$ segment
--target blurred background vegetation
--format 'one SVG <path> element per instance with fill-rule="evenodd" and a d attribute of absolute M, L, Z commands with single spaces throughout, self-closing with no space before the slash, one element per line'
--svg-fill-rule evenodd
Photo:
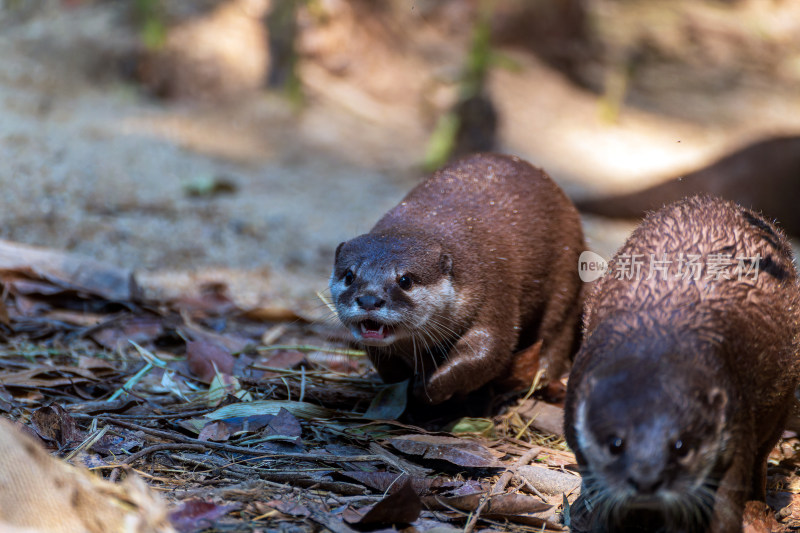
<path fill-rule="evenodd" d="M 638 188 L 704 165 L 729 151 L 762 138 L 800 133 L 800 2 L 788 0 L 2 0 L 0 22 L 0 235 L 5 238 L 75 251 L 137 269 L 152 291 L 182 290 L 201 280 L 223 280 L 240 299 L 304 298 L 323 287 L 337 243 L 365 230 L 429 170 L 472 150 L 513 152 L 546 169 L 573 198 Z M 632 224 L 586 218 L 591 247 L 611 254 Z"/>

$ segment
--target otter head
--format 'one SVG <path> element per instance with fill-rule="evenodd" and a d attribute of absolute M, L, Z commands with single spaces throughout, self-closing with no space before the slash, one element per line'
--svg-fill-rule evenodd
<path fill-rule="evenodd" d="M 658 524 L 667 524 L 669 530 L 693 530 L 709 520 L 716 488 L 729 462 L 728 396 L 715 372 L 704 366 L 691 350 L 707 349 L 682 340 L 678 343 L 663 339 L 642 341 L 634 334 L 618 344 L 593 343 L 590 336 L 583 350 L 605 350 L 591 355 L 599 360 L 584 377 L 576 392 L 573 425 L 583 469 L 585 498 L 608 524 L 652 521 Z"/>
<path fill-rule="evenodd" d="M 386 347 L 399 340 L 416 336 L 425 344 L 437 344 L 452 334 L 452 326 L 446 323 L 444 317 L 452 313 L 456 300 L 452 279 L 453 264 L 450 255 L 444 252 L 440 244 L 422 235 L 396 235 L 366 234 L 340 244 L 336 251 L 334 268 L 330 281 L 330 287 L 337 314 L 344 325 L 348 327 L 359 342 L 371 346 Z"/>

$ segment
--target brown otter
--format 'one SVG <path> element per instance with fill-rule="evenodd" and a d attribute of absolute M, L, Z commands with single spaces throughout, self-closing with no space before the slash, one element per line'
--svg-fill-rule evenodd
<path fill-rule="evenodd" d="M 587 296 L 584 343 L 576 356 L 569 380 L 565 408 L 565 432 L 583 474 L 582 494 L 571 509 L 571 531 L 708 531 L 723 533 L 740 531 L 745 500 L 765 498 L 766 458 L 781 434 L 800 375 L 800 293 L 790 245 L 782 233 L 762 217 L 735 204 L 714 197 L 693 197 L 666 207 L 646 217 L 609 264 L 609 269 Z"/>
<path fill-rule="evenodd" d="M 565 371 L 580 335 L 581 285 L 576 267 L 584 242 L 578 213 L 564 193 L 544 172 L 515 157 L 483 153 L 463 159 L 441 169 L 416 187 L 378 222 L 370 232 L 338 245 L 330 286 L 338 316 L 365 348 L 383 380 L 394 383 L 418 375 L 416 394 L 429 404 L 441 403 L 457 393 L 468 393 L 509 372 L 513 350 L 542 340 L 541 361 L 549 377 L 557 377 Z"/>
<path fill-rule="evenodd" d="M 602 198 L 575 201 L 578 211 L 614 218 L 641 218 L 647 211 L 657 209 L 668 203 L 697 194 L 713 194 L 763 212 L 767 216 L 777 218 L 788 233 L 800 236 L 800 212 L 796 205 L 796 199 L 800 197 L 800 137 L 782 137 L 764 140 L 743 148 L 702 169 L 669 180 L 665 182 L 640 191 Z"/>

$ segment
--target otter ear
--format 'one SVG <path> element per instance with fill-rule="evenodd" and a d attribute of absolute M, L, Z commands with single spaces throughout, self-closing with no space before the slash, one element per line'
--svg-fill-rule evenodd
<path fill-rule="evenodd" d="M 443 253 L 440 258 L 440 268 L 443 274 L 448 275 L 452 274 L 452 259 L 449 254 Z"/>
<path fill-rule="evenodd" d="M 712 412 L 720 412 L 725 410 L 727 403 L 728 398 L 726 392 L 722 389 L 718 387 L 714 387 L 709 391 L 708 396 L 708 400 L 709 404 L 712 408 Z"/>
<path fill-rule="evenodd" d="M 342 248 L 345 243 L 346 242 L 340 242 L 335 251 L 335 262 L 338 261 L 339 255 Z"/>

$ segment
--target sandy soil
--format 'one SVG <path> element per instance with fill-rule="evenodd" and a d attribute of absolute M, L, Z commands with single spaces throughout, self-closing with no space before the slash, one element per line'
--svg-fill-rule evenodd
<path fill-rule="evenodd" d="M 401 101 L 389 112 L 347 83 L 310 64 L 303 71 L 309 87 L 309 105 L 298 115 L 277 95 L 264 94 L 229 104 L 171 104 L 155 101 L 115 74 L 109 59 L 115 50 L 130 45 L 116 27 L 113 3 L 64 11 L 52 4 L 29 15 L 0 21 L 0 186 L 0 237 L 67 250 L 136 269 L 150 290 L 175 291 L 198 279 L 228 279 L 244 304 L 285 298 L 302 307 L 312 304 L 314 291 L 324 288 L 335 245 L 367 229 L 422 176 L 418 169 L 430 126 L 407 120 L 418 111 L 403 112 Z M 635 187 L 701 164 L 728 149 L 770 133 L 800 133 L 800 94 L 753 76 L 709 99 L 669 84 L 657 95 L 658 84 L 613 124 L 600 118 L 598 96 L 577 88 L 530 56 L 510 53 L 522 68 L 515 72 L 497 69 L 489 85 L 502 117 L 501 138 L 504 148 L 546 168 L 572 196 Z M 620 243 L 632 225 L 587 219 L 587 233 L 592 247 L 608 256 Z M 186 192 L 197 181 L 221 178 L 236 184 L 234 192 L 196 199 Z"/>

